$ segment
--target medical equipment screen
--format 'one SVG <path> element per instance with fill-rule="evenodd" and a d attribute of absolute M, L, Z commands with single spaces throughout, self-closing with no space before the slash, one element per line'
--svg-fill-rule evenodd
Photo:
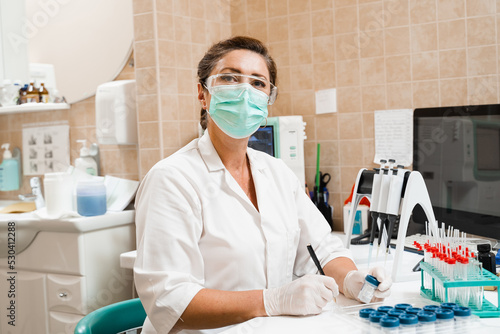
<path fill-rule="evenodd" d="M 420 171 L 426 183 L 437 220 L 453 226 L 465 232 L 500 240 L 500 105 L 481 105 L 473 106 L 414 109 L 414 156 L 413 169 Z"/>
<path fill-rule="evenodd" d="M 250 137 L 249 141 L 248 146 L 254 149 L 267 153 L 272 156 L 275 156 L 274 137 L 274 126 L 268 125 L 260 128 Z"/>

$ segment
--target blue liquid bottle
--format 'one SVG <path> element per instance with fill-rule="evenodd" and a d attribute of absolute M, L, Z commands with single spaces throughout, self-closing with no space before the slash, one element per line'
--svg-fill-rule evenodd
<path fill-rule="evenodd" d="M 80 215 L 85 216 L 94 216 L 101 215 L 105 214 L 107 209 L 106 198 L 106 189 L 102 178 L 93 178 L 79 181 L 77 185 L 77 189 L 76 193 L 77 197 L 77 210 Z"/>

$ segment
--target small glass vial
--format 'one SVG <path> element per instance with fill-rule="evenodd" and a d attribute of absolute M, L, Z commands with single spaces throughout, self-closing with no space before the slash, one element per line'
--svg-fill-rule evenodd
<path fill-rule="evenodd" d="M 441 306 L 442 309 L 448 309 L 453 310 L 454 308 L 459 306 L 458 304 L 449 302 L 447 303 L 442 303 Z"/>
<path fill-rule="evenodd" d="M 379 333 L 380 331 L 380 321 L 382 318 L 387 316 L 387 314 L 385 313 L 380 312 L 376 311 L 378 312 L 371 312 L 370 316 L 369 314 L 370 328 L 371 328 L 370 333 Z"/>
<path fill-rule="evenodd" d="M 367 275 L 365 278 L 365 281 L 360 292 L 359 291 L 358 298 L 359 300 L 364 303 L 370 303 L 373 297 L 375 291 L 380 283 L 379 282 L 375 277 L 371 275 Z"/>
<path fill-rule="evenodd" d="M 409 308 L 405 311 L 409 314 L 412 314 L 417 315 L 421 310 L 422 312 L 422 309 L 417 307 L 413 307 Z"/>
<path fill-rule="evenodd" d="M 399 333 L 402 334 L 417 334 L 418 319 L 417 315 L 413 314 L 407 314 L 409 313 L 401 315 L 400 314 L 399 320 L 400 318 L 400 329 Z"/>
<path fill-rule="evenodd" d="M 417 315 L 419 321 L 419 325 L 417 328 L 417 333 L 422 333 L 431 334 L 435 333 L 436 314 L 433 312 L 424 311 L 420 311 Z"/>
<path fill-rule="evenodd" d="M 381 306 L 379 307 L 378 307 L 377 311 L 380 312 L 387 314 L 389 311 L 394 310 L 394 307 L 390 306 Z"/>
<path fill-rule="evenodd" d="M 400 310 L 406 311 L 407 309 L 412 307 L 412 305 L 411 304 L 403 303 L 399 303 L 401 304 L 396 304 L 394 307 L 395 309 Z"/>
<path fill-rule="evenodd" d="M 427 305 L 423 307 L 423 310 L 429 312 L 437 312 L 435 311 L 442 308 L 438 305 L 433 305 L 433 304 L 431 305 Z"/>
<path fill-rule="evenodd" d="M 371 313 L 376 312 L 376 310 L 371 308 L 364 308 L 359 311 L 359 316 L 363 323 L 369 324 L 369 317 Z"/>
<path fill-rule="evenodd" d="M 400 322 L 399 318 L 391 316 L 386 316 L 381 318 L 380 322 L 380 326 L 383 333 L 398 334 L 399 334 L 399 328 Z"/>
<path fill-rule="evenodd" d="M 454 312 L 455 311 L 448 309 L 441 308 L 435 311 L 435 312 L 437 320 L 436 321 L 436 330 L 439 331 L 449 332 L 451 333 L 454 327 Z"/>
<path fill-rule="evenodd" d="M 77 210 L 80 215 L 85 216 L 94 216 L 101 215 L 105 214 L 107 209 L 106 200 L 106 190 L 103 178 L 93 178 L 79 181 L 77 185 L 76 195 L 77 197 Z"/>
<path fill-rule="evenodd" d="M 470 325 L 471 313 L 472 315 L 471 309 L 468 307 L 458 306 L 453 309 L 454 313 L 455 321 L 455 326 L 457 329 L 461 329 L 466 328 Z"/>

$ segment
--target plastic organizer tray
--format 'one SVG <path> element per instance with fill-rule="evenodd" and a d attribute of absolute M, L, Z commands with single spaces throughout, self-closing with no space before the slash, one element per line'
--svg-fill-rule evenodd
<path fill-rule="evenodd" d="M 386 301 L 375 303 L 363 304 L 341 307 L 335 311 L 340 312 L 344 315 L 344 319 L 351 323 L 352 325 L 361 330 L 362 331 L 353 331 L 353 333 L 386 334 L 382 329 L 371 326 L 370 323 L 364 322 L 359 315 L 360 309 L 370 308 L 377 309 L 381 306 L 394 306 L 403 303 L 410 304 L 414 307 L 422 308 L 427 305 L 440 305 L 440 303 L 428 299 L 426 298 L 416 297 L 411 299 Z M 422 334 L 466 334 L 470 333 L 471 329 L 477 327 L 479 323 L 479 317 L 473 314 L 467 323 L 463 323 L 459 326 L 454 325 L 452 330 L 448 330 L 439 328 L 426 329 L 422 328 L 418 328 L 415 333 Z"/>
<path fill-rule="evenodd" d="M 487 270 L 483 268 L 483 279 L 477 277 L 469 276 L 467 281 L 449 281 L 436 268 L 425 262 L 420 263 L 421 270 L 421 285 L 420 294 L 424 297 L 437 302 L 448 302 L 449 289 L 453 288 L 487 286 L 496 286 L 497 288 L 497 307 L 485 298 L 483 300 L 482 308 L 480 311 L 472 302 L 467 306 L 471 308 L 472 313 L 480 317 L 500 317 L 500 295 L 498 294 L 498 290 L 500 287 L 500 278 L 496 276 Z M 436 284 L 442 285 L 445 289 L 445 300 L 441 300 L 436 294 Z M 432 278 L 432 289 L 426 289 L 424 285 L 424 276 L 427 272 Z"/>

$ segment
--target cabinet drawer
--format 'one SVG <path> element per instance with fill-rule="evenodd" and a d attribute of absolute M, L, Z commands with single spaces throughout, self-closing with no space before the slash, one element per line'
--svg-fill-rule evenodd
<path fill-rule="evenodd" d="M 83 315 L 78 315 L 66 313 L 54 312 L 49 312 L 49 329 L 51 334 L 73 334 L 77 324 L 83 317 Z"/>
<path fill-rule="evenodd" d="M 87 300 L 86 295 L 86 284 L 85 277 L 66 275 L 51 275 L 47 275 L 47 297 L 48 309 L 51 311 L 56 311 L 84 315 L 88 313 L 88 308 L 85 301 Z"/>

